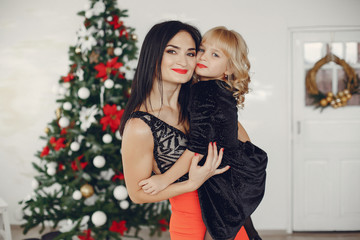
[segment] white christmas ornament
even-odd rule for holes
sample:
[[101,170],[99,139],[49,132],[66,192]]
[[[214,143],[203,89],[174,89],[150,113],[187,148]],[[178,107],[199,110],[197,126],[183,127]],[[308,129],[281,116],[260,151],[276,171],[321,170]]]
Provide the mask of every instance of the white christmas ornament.
[[58,90],[59,95],[65,95],[67,93],[67,89],[63,87],[59,87]]
[[99,1],[95,3],[93,7],[93,12],[95,16],[97,16],[105,11],[106,8],[104,3],[101,1]]
[[104,143],[108,144],[108,143],[112,142],[112,136],[109,134],[105,134],[102,139]]
[[83,99],[87,99],[90,95],[90,93],[89,89],[85,87],[81,87],[78,91],[78,94],[79,98]]
[[100,168],[101,168],[105,165],[106,161],[104,157],[100,155],[96,156],[93,160],[93,163],[95,167]]
[[65,128],[69,126],[70,122],[68,118],[66,117],[61,117],[59,120],[59,124],[61,128]]
[[79,190],[75,190],[72,195],[73,199],[76,200],[80,200],[82,197],[82,195],[80,191]]
[[79,150],[80,148],[80,144],[77,142],[72,142],[70,145],[70,149],[75,152]]
[[69,89],[71,86],[70,82],[65,82],[62,84],[64,88]]
[[108,18],[107,16],[107,21],[110,21],[108,22],[112,21],[112,17],[110,15]]
[[122,138],[119,131],[116,131],[115,133],[115,137],[119,140],[123,139]]
[[39,182],[35,179],[33,179],[31,183],[31,185],[33,189],[37,189],[39,186]]
[[115,188],[113,191],[113,194],[116,199],[119,200],[125,200],[127,198],[128,194],[126,187],[122,185],[120,185],[116,187]]
[[47,170],[47,174],[51,176],[54,176],[56,173],[56,169],[54,168],[48,168]]
[[114,50],[114,54],[117,56],[120,56],[121,55],[123,51],[122,48],[118,47],[117,46]]
[[113,88],[114,84],[114,81],[111,79],[107,79],[104,83],[105,88],[109,89]]
[[50,163],[46,163],[46,167],[49,168],[56,168],[57,167],[57,163],[55,162],[48,162]]
[[68,111],[72,109],[72,104],[69,102],[65,102],[63,105],[63,109]]
[[91,217],[91,220],[96,227],[97,227],[101,226],[105,224],[107,220],[107,217],[105,213],[101,211],[96,211],[96,213],[95,211]]
[[119,205],[121,209],[125,209],[124,210],[128,209],[129,205],[129,202],[125,200],[121,201]]
[[89,11],[88,9],[85,13],[85,17],[87,18],[91,18],[93,15],[93,11],[89,9]]

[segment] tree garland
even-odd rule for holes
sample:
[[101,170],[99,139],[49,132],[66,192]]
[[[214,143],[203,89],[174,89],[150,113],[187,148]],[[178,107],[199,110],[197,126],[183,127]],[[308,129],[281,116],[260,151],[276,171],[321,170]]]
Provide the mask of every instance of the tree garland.
[[[358,81],[358,77],[354,69],[342,59],[341,59],[335,55],[330,53],[315,63],[314,68],[310,69],[306,76],[306,89],[310,96],[313,100],[313,104],[317,107],[326,108],[327,106],[331,106],[336,109],[336,108],[346,106],[348,101],[352,96],[354,94],[359,94],[360,92]],[[332,92],[324,93],[318,90],[316,79],[316,74],[319,69],[324,65],[331,61],[343,67],[347,77],[348,78],[344,80],[347,87],[343,90],[339,91],[335,94]]]

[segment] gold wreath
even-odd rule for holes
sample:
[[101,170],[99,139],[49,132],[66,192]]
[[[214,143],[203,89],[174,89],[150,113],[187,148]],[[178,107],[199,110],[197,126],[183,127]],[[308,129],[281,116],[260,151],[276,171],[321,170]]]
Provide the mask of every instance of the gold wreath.
[[[342,59],[331,53],[330,53],[315,63],[314,67],[307,72],[306,79],[306,90],[314,100],[314,104],[318,107],[324,108],[330,105],[335,108],[346,106],[347,102],[352,96],[353,94],[358,93],[358,79],[355,70],[348,64]],[[342,66],[346,74],[347,78],[346,88],[342,91],[338,91],[336,95],[330,91],[326,95],[318,90],[316,82],[316,73],[322,66],[331,61]]]

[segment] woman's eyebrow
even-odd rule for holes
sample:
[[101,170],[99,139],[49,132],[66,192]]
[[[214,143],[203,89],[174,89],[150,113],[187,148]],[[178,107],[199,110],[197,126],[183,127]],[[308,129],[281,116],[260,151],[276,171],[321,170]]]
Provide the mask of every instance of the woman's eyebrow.
[[[180,49],[181,48],[175,45],[170,44],[165,47],[172,47],[176,49]],[[194,51],[197,49],[195,48],[189,48],[188,51]]]
[[168,47],[172,47],[178,49],[180,49],[180,47],[177,47],[179,46],[169,44],[169,45],[166,46]]

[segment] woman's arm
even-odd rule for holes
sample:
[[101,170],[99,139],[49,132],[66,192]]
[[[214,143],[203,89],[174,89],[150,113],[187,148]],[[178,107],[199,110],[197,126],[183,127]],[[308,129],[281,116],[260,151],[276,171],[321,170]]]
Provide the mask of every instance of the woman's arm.
[[140,119],[135,118],[128,121],[125,127],[122,139],[122,158],[124,175],[127,188],[129,195],[133,202],[138,203],[157,202],[188,192],[196,190],[204,182],[210,177],[214,175],[216,168],[221,164],[222,154],[217,155],[217,151],[213,146],[209,147],[209,154],[212,157],[202,167],[198,166],[199,156],[192,158],[189,175],[189,180],[182,182],[169,185],[166,189],[155,195],[150,195],[144,192],[138,183],[143,179],[150,178],[152,171],[152,165],[154,160],[153,155],[153,137],[150,128]]

